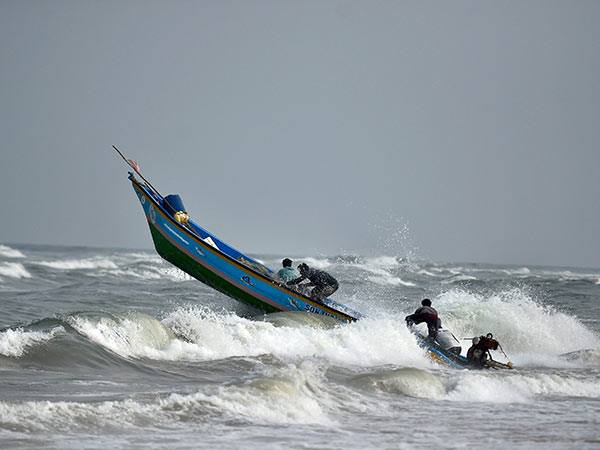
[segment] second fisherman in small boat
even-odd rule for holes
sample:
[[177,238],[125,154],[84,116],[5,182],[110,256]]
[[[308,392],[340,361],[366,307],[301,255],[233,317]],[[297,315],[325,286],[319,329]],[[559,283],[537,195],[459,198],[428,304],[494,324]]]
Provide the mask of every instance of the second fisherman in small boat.
[[486,336],[474,337],[472,340],[472,346],[468,349],[467,358],[472,364],[479,366],[483,366],[488,358],[490,350],[497,350],[499,347],[499,342],[493,338],[492,333],[488,333]]
[[[309,287],[314,286],[310,293],[310,297],[320,302],[334,293],[339,287],[337,280],[332,276],[326,272],[318,269],[310,268],[306,263],[301,263],[298,267],[301,276],[286,283],[289,286]],[[309,283],[299,284],[308,278]]]
[[408,315],[405,319],[409,327],[415,324],[419,324],[424,322],[427,324],[428,332],[428,338],[435,340],[439,329],[441,326],[441,321],[438,316],[437,311],[430,305],[432,304],[430,299],[423,299],[421,303],[422,306],[415,311],[412,315]]

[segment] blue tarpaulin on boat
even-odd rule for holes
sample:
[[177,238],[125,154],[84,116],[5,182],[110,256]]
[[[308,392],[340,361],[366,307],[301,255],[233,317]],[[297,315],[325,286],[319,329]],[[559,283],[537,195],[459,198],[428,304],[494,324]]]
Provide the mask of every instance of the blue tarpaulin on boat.
[[186,211],[181,198],[178,194],[172,194],[164,197],[163,203],[165,208],[171,214],[181,211]]

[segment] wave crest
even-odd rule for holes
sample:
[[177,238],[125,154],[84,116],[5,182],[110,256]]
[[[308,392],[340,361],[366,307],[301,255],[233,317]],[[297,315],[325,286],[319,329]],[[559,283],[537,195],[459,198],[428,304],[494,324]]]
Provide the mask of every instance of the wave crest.
[[12,329],[8,329],[0,332],[0,354],[9,357],[20,357],[24,355],[29,348],[35,345],[43,343],[53,338],[56,334],[65,332],[64,327],[57,327],[47,331],[27,331],[22,328]]
[[21,251],[17,250],[5,245],[0,245],[0,257],[13,258],[24,258],[25,256]]
[[32,276],[25,268],[22,263],[8,262],[0,263],[0,275],[11,278],[19,279],[24,278],[32,278]]

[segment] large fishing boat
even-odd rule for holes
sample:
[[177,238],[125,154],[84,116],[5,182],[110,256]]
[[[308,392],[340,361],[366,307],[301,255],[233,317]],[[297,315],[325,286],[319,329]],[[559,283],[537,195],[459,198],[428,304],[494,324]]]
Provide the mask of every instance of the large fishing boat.
[[355,321],[360,317],[359,313],[328,298],[322,301],[315,300],[301,292],[292,289],[278,280],[275,273],[259,261],[237,250],[190,219],[179,195],[162,196],[143,176],[136,162],[127,159],[119,152],[140,178],[129,172],[129,179],[145,213],[155,248],[160,256],[189,275],[230,297],[253,306],[265,312],[300,311],[332,317],[340,321],[347,322]]

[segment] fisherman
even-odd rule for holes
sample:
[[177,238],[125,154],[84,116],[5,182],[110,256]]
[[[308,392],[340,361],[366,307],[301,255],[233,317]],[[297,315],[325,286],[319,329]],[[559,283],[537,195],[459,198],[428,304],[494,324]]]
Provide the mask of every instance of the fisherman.
[[490,360],[492,356],[488,354],[490,350],[497,350],[499,346],[499,342],[493,338],[492,333],[488,333],[486,336],[474,337],[472,340],[472,346],[468,350],[467,355],[467,359],[477,366],[483,366],[486,361],[489,355]]
[[415,324],[419,324],[424,322],[427,324],[428,332],[428,338],[432,340],[436,338],[439,328],[441,328],[441,320],[439,319],[437,311],[431,306],[431,300],[426,298],[422,300],[421,305],[423,305],[419,308],[411,315],[406,316],[405,321],[409,327]]
[[[320,302],[334,293],[339,287],[337,280],[332,276],[326,272],[321,270],[310,268],[306,263],[301,263],[298,267],[301,276],[286,283],[289,286],[299,285],[299,287],[314,286],[309,294],[311,298]],[[307,279],[308,279],[310,283],[298,284]]]
[[288,258],[284,258],[282,262],[282,267],[277,273],[280,280],[284,283],[294,280],[300,276],[298,270],[292,267],[292,260]]

